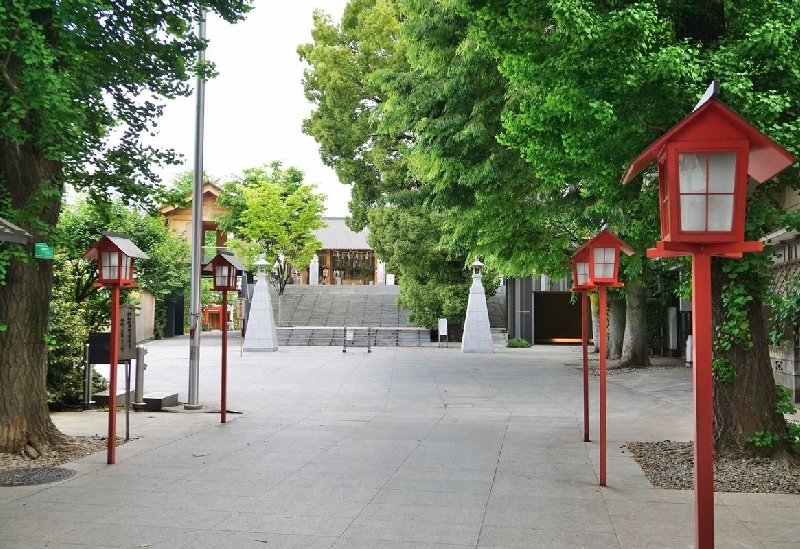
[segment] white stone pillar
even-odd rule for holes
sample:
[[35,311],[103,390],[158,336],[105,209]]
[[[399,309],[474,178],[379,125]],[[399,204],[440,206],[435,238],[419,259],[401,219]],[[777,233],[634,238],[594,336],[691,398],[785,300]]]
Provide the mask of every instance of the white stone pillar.
[[385,263],[381,260],[377,260],[377,280],[376,285],[386,285],[386,272]]
[[482,282],[481,268],[484,265],[477,260],[473,264],[473,279],[468,300],[466,316],[462,338],[461,353],[476,353],[493,354],[493,343],[485,294]]
[[243,350],[248,351],[274,352],[278,350],[278,343],[276,327],[273,315],[273,311],[268,283],[266,279],[266,273],[260,268],[256,278],[255,288],[247,322]]
[[318,256],[315,254],[311,261],[309,265],[309,276],[308,281],[309,285],[319,285],[319,265]]

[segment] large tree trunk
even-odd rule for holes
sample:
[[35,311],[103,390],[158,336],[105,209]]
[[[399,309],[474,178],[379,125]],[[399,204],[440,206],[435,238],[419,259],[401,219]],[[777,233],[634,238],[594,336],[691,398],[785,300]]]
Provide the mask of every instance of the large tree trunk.
[[627,295],[626,322],[620,366],[629,367],[645,367],[650,365],[647,332],[647,289],[636,279],[632,279],[626,282]]
[[[746,440],[758,431],[777,434],[786,433],[786,423],[784,417],[776,411],[776,386],[769,358],[768,342],[762,309],[762,301],[755,296],[747,305],[749,330],[753,345],[751,349],[746,350],[735,344],[727,351],[714,347],[715,357],[727,358],[736,375],[732,381],[714,380],[714,432],[716,453],[737,456],[754,455],[773,450],[765,449],[760,450]],[[712,318],[714,327],[720,326],[725,320],[721,291],[723,286],[729,279],[722,269],[723,260],[714,257],[712,261]],[[774,449],[783,451],[788,448],[780,442]]]
[[597,292],[589,292],[589,299],[591,311],[592,336],[593,344],[592,353],[599,353],[600,344],[599,339],[599,328],[600,324],[599,305],[599,297]]
[[607,353],[607,358],[613,360],[619,359],[621,355],[623,347],[623,341],[626,323],[626,310],[625,299],[616,292],[610,291],[608,294],[608,330]]
[[[45,450],[64,439],[50,420],[46,399],[47,348],[44,337],[48,332],[49,309],[52,283],[52,263],[48,260],[33,260],[33,242],[25,246],[29,261],[11,260],[6,273],[5,285],[0,285],[0,315],[8,327],[6,331],[0,332],[0,452],[19,453],[28,444],[39,450]],[[13,220],[33,236],[32,241],[48,241],[37,228],[37,222],[54,228],[60,211],[61,190],[54,182],[54,178],[60,171],[60,164],[44,159],[39,152],[27,146],[20,146],[5,140],[0,143],[0,182],[5,188],[14,209],[24,209],[34,197],[38,207],[26,217]]]

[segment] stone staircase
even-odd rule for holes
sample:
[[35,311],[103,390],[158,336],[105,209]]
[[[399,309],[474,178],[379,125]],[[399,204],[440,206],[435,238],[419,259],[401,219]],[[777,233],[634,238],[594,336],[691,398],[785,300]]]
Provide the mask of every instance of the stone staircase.
[[[361,348],[395,346],[437,346],[437,341],[432,342],[429,330],[409,323],[407,311],[398,307],[399,286],[354,285],[324,286],[290,285],[285,289],[279,324],[279,305],[277,293],[272,289],[271,301],[277,326],[278,344],[282,346],[324,346],[357,347]],[[489,300],[490,319],[494,328],[496,322],[503,322],[498,328],[505,328],[505,300],[504,293]],[[451,341],[450,346],[460,344]]]

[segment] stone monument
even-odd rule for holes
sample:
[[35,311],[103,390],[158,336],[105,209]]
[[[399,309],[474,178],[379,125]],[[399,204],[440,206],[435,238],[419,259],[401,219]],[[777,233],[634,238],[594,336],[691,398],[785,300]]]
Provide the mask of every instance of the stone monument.
[[482,282],[482,264],[477,258],[473,264],[473,279],[468,300],[466,316],[463,332],[461,348],[461,353],[476,353],[493,354],[493,343],[485,294]]
[[266,268],[268,264],[262,255],[254,264],[257,269],[256,282],[247,322],[243,347],[243,351],[252,351],[273,352],[278,350],[278,343],[277,334],[268,282],[266,278]]

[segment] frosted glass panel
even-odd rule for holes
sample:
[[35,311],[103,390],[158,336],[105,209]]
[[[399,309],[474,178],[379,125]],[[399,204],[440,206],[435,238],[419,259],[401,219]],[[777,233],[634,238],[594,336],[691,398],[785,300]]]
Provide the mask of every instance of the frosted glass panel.
[[594,274],[595,278],[613,278],[614,274],[614,268],[616,261],[616,248],[593,248],[594,266]]
[[706,231],[706,195],[681,195],[680,200],[680,205],[681,231]]
[[118,262],[119,256],[118,252],[102,252],[102,279],[118,279]]
[[706,192],[706,153],[681,153],[679,156],[679,171],[680,193],[701,193]]
[[215,268],[215,285],[218,287],[224,287],[228,286],[228,282],[227,277],[228,272],[227,266],[221,265],[217,265]]
[[709,195],[708,200],[708,231],[722,231],[726,232],[732,230],[732,225],[734,201],[733,195]]
[[577,278],[577,285],[584,285],[588,282],[589,278],[589,266],[588,262],[579,262],[576,264]]
[[736,152],[718,152],[716,153],[709,153],[709,182],[708,184],[710,193],[733,193],[734,189],[736,162]]
[[125,254],[121,254],[122,262],[122,268],[120,272],[121,278],[128,280],[133,280],[133,274],[132,270],[133,266],[133,262],[131,257]]

